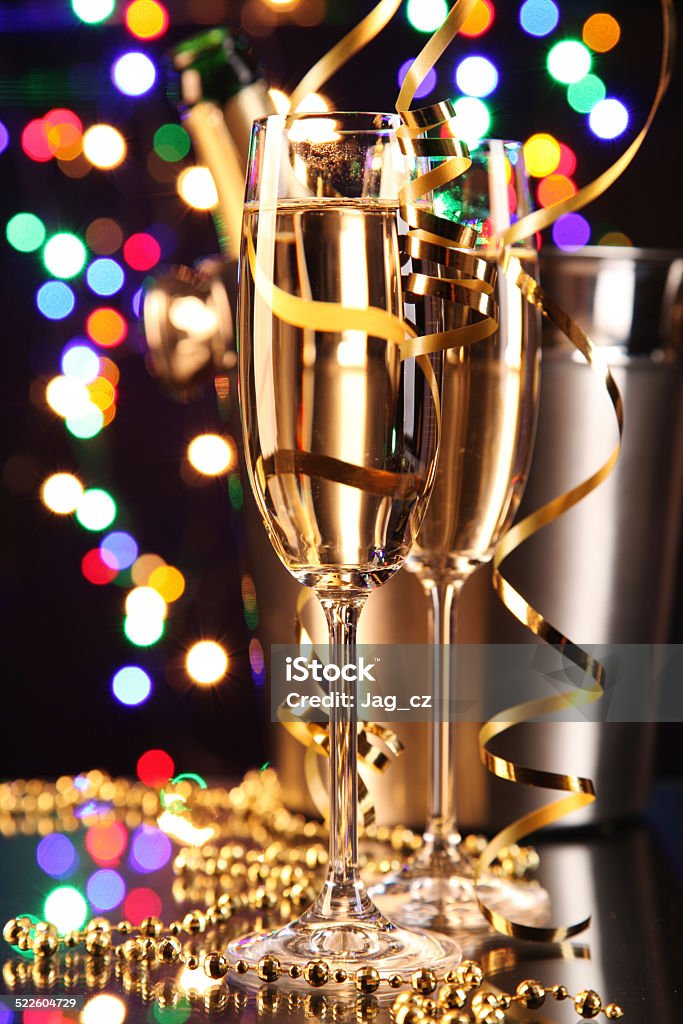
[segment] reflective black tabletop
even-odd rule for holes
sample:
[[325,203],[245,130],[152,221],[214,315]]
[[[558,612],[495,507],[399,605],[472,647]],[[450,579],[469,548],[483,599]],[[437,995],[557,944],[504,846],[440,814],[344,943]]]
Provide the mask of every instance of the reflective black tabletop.
[[[539,946],[491,934],[473,941],[460,936],[465,954],[482,962],[488,984],[509,992],[524,978],[535,978],[547,985],[562,983],[573,993],[589,987],[623,1006],[627,1020],[636,1024],[681,1024],[683,1014],[683,785],[656,789],[646,820],[601,832],[561,834],[536,844],[541,856],[540,880],[552,895],[553,923],[566,923],[590,912],[593,921],[587,931],[561,946]],[[8,1008],[14,999],[25,1000],[21,1011],[0,1008],[0,1024],[175,1024],[225,1017],[275,1020],[390,1021],[389,1007],[372,996],[358,999],[352,989],[340,986],[331,994],[304,989],[292,994],[270,985],[251,991],[209,981],[201,970],[133,964],[124,967],[113,958],[87,958],[80,953],[40,963],[2,943],[2,1004]],[[48,898],[69,927],[79,927],[83,916],[98,913],[115,923],[124,916],[135,922],[152,913],[167,922],[184,916],[199,895],[173,874],[174,846],[161,834],[142,826],[76,830],[66,833],[22,834],[22,823],[17,819],[15,834],[0,837],[0,915],[3,920],[26,913],[42,919]],[[537,1013],[513,1008],[509,1020],[575,1023],[578,1017],[571,1004],[550,1001]],[[36,1000],[81,999],[76,1007],[37,1009]],[[234,918],[227,926],[222,942],[245,930],[247,922]]]

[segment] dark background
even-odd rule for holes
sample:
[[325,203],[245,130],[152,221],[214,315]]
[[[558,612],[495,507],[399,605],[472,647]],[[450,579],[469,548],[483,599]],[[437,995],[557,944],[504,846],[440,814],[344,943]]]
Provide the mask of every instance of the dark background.
[[[262,763],[268,755],[265,703],[250,678],[246,652],[251,635],[243,615],[239,581],[247,567],[240,515],[229,506],[225,479],[201,481],[187,471],[184,454],[188,440],[200,430],[223,430],[212,391],[190,406],[171,402],[146,370],[141,336],[133,329],[125,346],[113,353],[122,373],[117,418],[97,439],[83,443],[70,438],[60,420],[30,397],[32,380],[57,374],[60,350],[83,322],[50,323],[36,312],[33,295],[46,276],[37,258],[11,251],[3,240],[2,348],[3,427],[0,621],[3,635],[0,717],[0,777],[48,776],[100,766],[116,773],[132,774],[139,754],[154,746],[171,752],[180,771],[233,772]],[[171,224],[178,241],[168,260],[185,263],[218,248],[210,215],[186,210],[172,184],[162,185],[145,171],[154,129],[176,116],[161,85],[140,100],[122,97],[110,86],[107,69],[118,52],[138,46],[119,23],[100,28],[79,25],[61,0],[37,3],[1,4],[0,114],[13,140],[0,159],[0,222],[22,209],[37,212],[54,232],[61,226],[83,236],[89,222],[100,215],[117,218],[128,234],[159,222]],[[622,24],[623,38],[614,52],[599,58],[599,73],[632,113],[629,132],[612,143],[596,140],[567,105],[563,87],[551,82],[544,65],[549,42],[524,35],[517,23],[519,3],[498,1],[494,26],[482,39],[458,42],[440,63],[436,97],[452,92],[452,68],[461,54],[482,52],[496,60],[503,83],[491,99],[494,134],[515,139],[550,130],[579,153],[578,184],[586,184],[620,154],[645,120],[656,84],[660,45],[658,5],[623,0],[613,5],[561,0],[562,31],[577,37],[588,14],[611,8]],[[80,558],[98,541],[69,520],[51,515],[39,501],[39,482],[57,469],[68,469],[113,492],[120,504],[117,527],[132,530],[143,551],[157,552],[185,573],[189,588],[171,618],[164,641],[149,650],[132,649],[121,633],[123,589],[91,586],[80,573]],[[595,239],[610,228],[625,232],[637,246],[681,247],[681,93],[678,73],[652,130],[631,168],[588,212]],[[24,123],[57,105],[74,108],[87,124],[100,119],[118,125],[128,141],[128,161],[114,173],[93,172],[77,182],[63,176],[55,165],[31,163],[17,143]],[[410,28],[402,11],[389,28],[324,89],[338,109],[391,109],[397,94],[396,70],[427,39]],[[272,84],[289,91],[309,66],[369,9],[370,3],[329,0],[322,25],[302,27],[285,18],[253,42]],[[237,2],[178,3],[167,3],[172,27],[163,39],[139,47],[161,58],[169,45],[212,20],[239,28],[242,8]],[[194,688],[177,668],[186,648],[202,635],[222,640],[231,656],[230,678],[215,689]],[[114,670],[130,661],[145,666],[156,680],[153,697],[139,709],[124,708],[111,698],[110,681]],[[659,771],[676,771],[680,727],[661,732]],[[671,637],[681,640],[679,600]],[[131,295],[144,275],[127,274]]]

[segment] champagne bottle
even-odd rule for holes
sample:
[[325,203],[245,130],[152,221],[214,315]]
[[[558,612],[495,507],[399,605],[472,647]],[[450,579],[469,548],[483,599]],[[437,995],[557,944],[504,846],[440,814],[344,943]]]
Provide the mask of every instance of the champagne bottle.
[[232,369],[235,364],[231,310],[235,306],[237,269],[244,195],[244,184],[252,122],[275,111],[244,37],[235,38],[223,27],[215,27],[183,41],[172,51],[172,61],[177,74],[177,98],[181,117],[191,137],[199,161],[210,170],[220,199],[214,220],[225,259],[205,259],[193,268],[177,267],[147,283],[144,306],[144,328],[154,371],[170,390],[184,399],[192,397],[203,380]]
[[223,251],[235,260],[239,252],[244,191],[244,182],[252,124],[255,119],[275,112],[265,84],[259,73],[244,37],[233,37],[226,28],[216,27],[192,37],[175,47],[172,62],[179,75],[179,94],[181,118],[191,137],[199,160],[210,170],[218,191],[219,235]]

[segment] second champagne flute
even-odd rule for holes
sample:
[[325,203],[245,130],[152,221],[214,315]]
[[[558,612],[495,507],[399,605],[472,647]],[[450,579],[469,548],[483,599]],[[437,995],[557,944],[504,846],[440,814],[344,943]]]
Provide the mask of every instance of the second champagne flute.
[[[492,557],[494,546],[518,509],[528,471],[536,419],[540,346],[540,314],[524,298],[513,282],[521,268],[536,277],[537,255],[533,242],[524,242],[509,249],[510,273],[498,273],[495,294],[499,312],[498,330],[490,337],[466,347],[448,349],[443,371],[442,433],[436,481],[425,519],[406,567],[417,574],[429,603],[435,716],[431,729],[431,808],[422,848],[402,871],[370,889],[380,906],[402,922],[449,931],[486,929],[489,925],[477,906],[474,883],[474,861],[462,844],[456,821],[454,763],[454,724],[448,720],[448,704],[455,698],[457,670],[456,620],[459,596],[470,573]],[[466,173],[434,195],[434,208],[441,216],[478,228],[478,248],[471,254],[495,263],[494,238],[531,209],[521,144],[499,140],[483,140],[471,149],[472,166]],[[536,884],[489,876],[478,890],[484,901],[505,915],[524,912],[527,922],[547,912],[547,894]],[[446,304],[447,328],[464,326],[470,316],[464,308]]]
[[[239,342],[240,401],[249,478],[271,542],[284,565],[302,583],[313,588],[328,618],[331,656],[340,667],[353,662],[358,618],[368,594],[399,570],[418,532],[435,476],[439,363],[401,358],[399,347],[404,331],[399,243],[398,190],[407,179],[395,132],[400,121],[390,114],[277,115],[255,122],[252,135],[240,265]],[[300,918],[277,930],[245,937],[229,944],[230,956],[244,963],[245,980],[255,983],[288,976],[318,987],[355,981],[360,992],[407,984],[412,970],[457,964],[461,954],[448,938],[401,929],[381,914],[368,895],[357,868],[357,725],[354,684],[340,678],[330,714],[330,872],[320,896]]]

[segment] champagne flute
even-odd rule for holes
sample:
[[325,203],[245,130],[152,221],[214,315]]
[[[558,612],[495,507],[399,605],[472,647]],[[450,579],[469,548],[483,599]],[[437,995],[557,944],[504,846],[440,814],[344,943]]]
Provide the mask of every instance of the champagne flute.
[[[255,122],[252,134],[240,261],[239,336],[240,405],[250,482],[272,544],[288,571],[317,594],[327,619],[332,657],[340,667],[353,662],[358,618],[370,591],[388,580],[402,566],[420,526],[434,479],[438,430],[434,394],[438,389],[441,364],[401,360],[398,345],[372,333],[366,312],[350,326],[343,307],[370,308],[384,320],[403,316],[399,242],[398,192],[408,173],[394,133],[400,122],[393,114],[329,113],[321,115],[276,115]],[[249,983],[281,975],[317,985],[340,984],[334,972],[345,971],[350,983],[358,966],[371,964],[385,983],[392,974],[407,980],[412,969],[458,963],[460,948],[448,938],[401,929],[385,918],[371,901],[357,868],[357,719],[353,699],[332,702],[329,733],[330,833],[329,875],[320,896],[300,918],[282,928],[237,939],[228,946],[230,955],[258,970],[244,976]],[[343,697],[355,698],[355,684],[341,678],[336,688]],[[364,990],[373,991],[373,974]]]
[[[448,721],[448,703],[455,696],[456,622],[458,603],[464,584],[473,571],[492,557],[494,546],[516,513],[527,478],[536,420],[540,347],[540,314],[524,298],[513,282],[522,268],[535,277],[538,257],[532,240],[511,246],[509,274],[498,273],[495,297],[499,307],[499,327],[494,335],[469,347],[447,351],[443,372],[442,434],[436,480],[426,516],[406,567],[417,575],[429,600],[435,713],[431,728],[431,807],[423,846],[405,868],[369,890],[380,906],[404,923],[450,931],[488,928],[488,924],[478,908],[475,895],[473,858],[460,842],[454,803],[454,725]],[[479,229],[477,256],[492,261],[495,237],[531,208],[521,144],[499,140],[483,140],[471,149],[472,165],[465,174],[434,194],[434,211]],[[537,883],[517,882],[488,875],[478,890],[484,901],[503,914],[525,913],[525,919],[537,922],[547,912],[547,894]],[[444,327],[456,327],[469,322],[464,309],[446,305]]]

